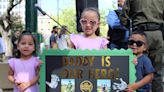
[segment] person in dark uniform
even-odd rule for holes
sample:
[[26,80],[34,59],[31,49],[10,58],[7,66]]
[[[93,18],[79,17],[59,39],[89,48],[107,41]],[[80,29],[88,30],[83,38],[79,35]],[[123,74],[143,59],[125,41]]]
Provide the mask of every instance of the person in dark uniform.
[[164,0],[126,0],[125,4],[123,8],[122,17],[121,19],[123,24],[126,25],[128,24],[127,21],[122,21],[125,20],[128,18],[131,18],[132,20],[132,25],[133,31],[137,29],[138,30],[144,30],[145,34],[146,33],[148,40],[148,55],[150,58],[154,67],[156,70],[152,84],[152,92],[164,92],[164,83],[162,79],[164,79],[163,77],[164,71],[164,44],[163,40],[162,31],[164,28]]

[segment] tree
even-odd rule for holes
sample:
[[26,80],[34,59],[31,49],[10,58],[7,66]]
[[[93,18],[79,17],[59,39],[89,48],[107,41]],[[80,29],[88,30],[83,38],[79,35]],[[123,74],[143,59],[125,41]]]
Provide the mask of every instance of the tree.
[[106,22],[106,19],[105,10],[101,9],[100,11],[99,9],[100,15],[100,30],[101,36],[106,37],[107,37],[108,26]]
[[59,21],[62,25],[66,25],[71,33],[77,33],[76,26],[76,10],[73,8],[69,7],[67,8],[62,10],[62,12],[61,12]]
[[15,16],[11,16],[11,21],[12,19],[13,23],[11,27],[12,32],[14,32],[18,30],[20,30],[20,31],[25,29],[25,25],[22,23],[21,16],[17,16],[19,15]]
[[14,24],[14,19],[12,19],[12,12],[13,8],[22,2],[22,0],[9,0],[9,4],[7,8],[6,14],[2,15],[0,18],[0,33],[2,34],[2,38],[4,41],[7,49],[6,50],[5,56],[6,54],[7,58],[8,56],[12,56],[12,49],[11,36],[12,30],[13,32],[12,28]]

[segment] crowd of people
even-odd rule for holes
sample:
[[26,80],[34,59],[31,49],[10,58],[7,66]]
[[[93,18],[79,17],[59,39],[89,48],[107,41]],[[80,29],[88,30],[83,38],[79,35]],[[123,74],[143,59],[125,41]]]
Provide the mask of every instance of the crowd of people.
[[[133,60],[136,67],[136,77],[137,79],[135,83],[128,85],[127,89],[124,90],[127,92],[132,92],[135,90],[138,92],[164,92],[163,82],[164,84],[163,76],[164,78],[164,42],[162,33],[162,29],[164,29],[164,0],[118,0],[119,9],[109,12],[107,22],[108,20],[109,29],[108,33],[109,39],[100,36],[99,28],[100,24],[100,16],[99,12],[96,8],[90,7],[84,9],[81,15],[80,22],[83,32],[82,34],[67,34],[68,27],[64,25],[59,29],[58,26],[54,26],[52,30],[50,38],[44,40],[45,49],[90,49],[88,50],[97,49],[97,50],[104,49],[112,49],[116,48],[118,49],[122,48],[127,49],[127,48],[132,49],[133,53],[137,57]],[[14,92],[38,92],[37,88],[37,82],[39,78],[39,70],[41,62],[35,55],[36,50],[35,45],[35,40],[33,36],[30,32],[25,31],[20,34],[18,38],[16,38],[12,41],[16,46],[16,50],[12,50],[16,56],[8,60],[10,68],[8,77],[9,81],[14,84]],[[28,71],[28,75],[23,73]]]

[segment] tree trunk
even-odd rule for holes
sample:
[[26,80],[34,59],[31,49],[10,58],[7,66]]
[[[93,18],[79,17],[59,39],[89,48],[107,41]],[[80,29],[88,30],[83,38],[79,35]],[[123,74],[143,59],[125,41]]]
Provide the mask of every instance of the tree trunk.
[[12,55],[12,48],[13,48],[11,40],[11,35],[8,34],[8,32],[4,31],[2,33],[2,36],[3,34],[2,39],[4,40],[5,48],[6,46],[5,50],[6,48],[5,56],[7,57],[11,57]]

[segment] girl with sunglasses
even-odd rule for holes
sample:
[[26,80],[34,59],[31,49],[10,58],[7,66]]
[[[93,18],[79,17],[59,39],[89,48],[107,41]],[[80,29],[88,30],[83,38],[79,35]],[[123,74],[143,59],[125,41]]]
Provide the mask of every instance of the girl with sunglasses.
[[97,9],[95,8],[89,7],[91,8],[86,8],[82,13],[81,17],[80,22],[83,32],[83,34],[74,34],[70,35],[70,44],[71,42],[70,46],[71,48],[80,49],[90,49],[88,50],[95,49],[103,49],[107,48],[108,40],[104,38],[100,37],[99,36],[99,32],[98,28],[99,30],[100,20],[100,15]]
[[134,61],[136,65],[136,82],[132,84],[129,84],[127,89],[125,90],[128,92],[133,92],[135,90],[138,92],[150,92],[151,90],[151,82],[154,76],[155,69],[153,67],[150,59],[145,55],[144,56],[144,51],[146,51],[147,47],[147,41],[146,34],[142,31],[134,31],[130,37],[128,41],[128,48],[132,49],[134,55],[135,53],[136,57],[134,60]]

